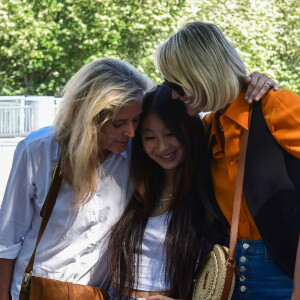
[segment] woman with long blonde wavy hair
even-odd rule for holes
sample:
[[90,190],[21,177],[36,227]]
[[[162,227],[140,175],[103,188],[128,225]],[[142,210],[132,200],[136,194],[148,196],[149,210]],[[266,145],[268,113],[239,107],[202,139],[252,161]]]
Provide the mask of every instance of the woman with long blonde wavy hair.
[[152,86],[152,82],[130,65],[122,61],[108,58],[94,61],[84,66],[72,77],[63,90],[63,99],[55,121],[55,126],[45,127],[33,132],[17,145],[11,173],[9,178],[0,216],[0,278],[0,299],[9,299],[9,292],[13,300],[19,299],[19,291],[23,273],[34,249],[41,221],[40,213],[50,185],[54,168],[60,160],[63,180],[54,208],[36,252],[33,273],[36,276],[100,287],[106,287],[108,275],[106,260],[107,234],[110,228],[122,213],[131,193],[129,186],[129,141],[134,135],[142,110],[142,99],[145,92]]

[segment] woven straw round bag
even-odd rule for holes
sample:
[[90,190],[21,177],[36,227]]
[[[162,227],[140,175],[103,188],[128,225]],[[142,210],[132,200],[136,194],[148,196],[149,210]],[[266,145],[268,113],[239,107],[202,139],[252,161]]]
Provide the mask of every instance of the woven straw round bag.
[[[206,257],[195,281],[193,295],[192,300],[220,300],[221,298],[225,282],[227,267],[228,248],[217,244],[213,249]],[[233,276],[231,287],[228,299],[229,300],[231,299],[234,288],[235,282],[235,276]]]

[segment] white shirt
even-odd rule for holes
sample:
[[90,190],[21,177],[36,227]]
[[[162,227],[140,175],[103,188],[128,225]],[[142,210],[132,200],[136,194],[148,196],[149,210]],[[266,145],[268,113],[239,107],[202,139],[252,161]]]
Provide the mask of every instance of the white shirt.
[[[63,181],[52,213],[47,226],[37,249],[33,271],[33,275],[82,284],[102,287],[106,285],[108,272],[106,261],[106,254],[108,237],[107,233],[111,227],[122,214],[131,194],[129,183],[129,164],[128,153],[111,154],[102,165],[105,174],[101,177],[96,194],[92,200],[82,207],[73,205],[74,194],[70,185]],[[11,288],[12,298],[17,300],[24,271],[32,254],[41,222],[40,211],[42,207],[51,183],[53,170],[60,157],[60,149],[55,137],[54,127],[46,127],[32,133],[18,144],[14,156],[13,164],[0,213],[0,258],[16,259]]]
[[134,289],[148,291],[165,291],[171,289],[171,283],[165,280],[166,256],[164,245],[165,240],[168,227],[171,215],[169,214],[164,214],[159,216],[153,217],[149,217],[145,230],[142,245],[142,249],[139,267],[138,284],[134,285]]

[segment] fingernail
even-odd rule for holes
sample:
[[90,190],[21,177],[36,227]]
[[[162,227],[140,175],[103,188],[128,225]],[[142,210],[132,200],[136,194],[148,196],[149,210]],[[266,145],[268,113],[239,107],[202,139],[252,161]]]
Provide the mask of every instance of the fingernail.
[[259,97],[255,97],[255,100],[259,100]]
[[252,102],[252,100],[248,100],[248,103],[251,104]]
[[245,98],[247,101],[249,97],[247,96]]

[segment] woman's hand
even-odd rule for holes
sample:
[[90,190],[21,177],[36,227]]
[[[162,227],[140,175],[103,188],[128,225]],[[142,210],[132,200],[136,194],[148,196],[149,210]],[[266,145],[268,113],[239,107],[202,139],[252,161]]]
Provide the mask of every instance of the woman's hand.
[[268,76],[263,73],[255,72],[250,75],[251,76],[245,77],[244,82],[249,85],[248,86],[245,96],[245,99],[250,103],[254,101],[259,101],[263,95],[264,95],[271,89],[278,90],[278,84]]

